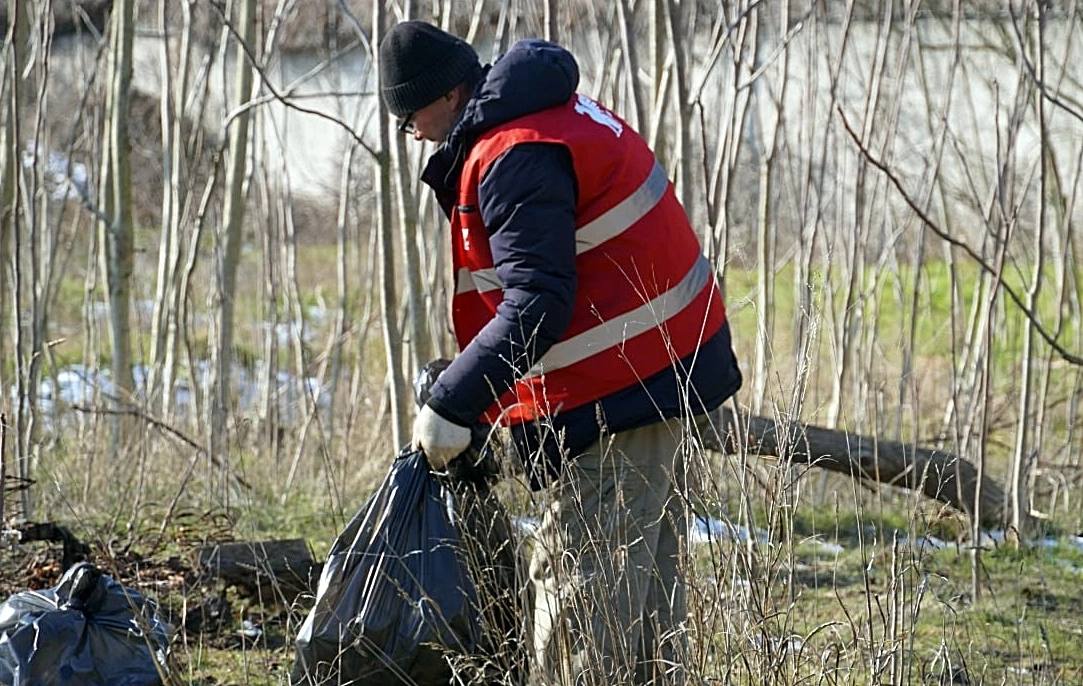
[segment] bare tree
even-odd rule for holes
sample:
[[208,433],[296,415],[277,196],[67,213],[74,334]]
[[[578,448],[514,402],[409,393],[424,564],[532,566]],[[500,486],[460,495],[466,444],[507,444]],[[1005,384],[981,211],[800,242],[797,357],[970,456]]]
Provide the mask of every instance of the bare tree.
[[[161,41],[161,93],[160,114],[163,150],[162,214],[156,286],[151,332],[149,393],[153,399],[155,393],[161,393],[161,414],[168,417],[172,410],[173,393],[177,364],[178,329],[181,323],[183,259],[186,255],[185,222],[190,199],[189,179],[187,166],[191,151],[187,144],[188,129],[185,108],[189,93],[193,33],[192,10],[193,0],[185,0],[180,3],[182,22],[176,62],[171,59],[171,43],[167,38]],[[168,23],[169,10],[165,0],[159,0],[159,20],[163,36],[170,35]]]
[[555,42],[559,42],[558,29],[558,12],[559,4],[554,0],[544,0],[544,38],[549,41]]
[[[133,0],[122,0],[114,5],[111,17],[111,48],[109,52],[105,106],[106,124],[100,181],[100,206],[99,239],[103,278],[108,295],[112,361],[111,366],[114,392],[122,402],[129,400],[133,390],[130,313],[130,296],[134,248],[133,239],[129,127],[133,40],[136,8]],[[118,449],[126,434],[125,428],[130,423],[116,415],[114,423],[114,450]]]
[[[754,412],[761,411],[772,367],[775,321],[775,299],[777,223],[775,214],[777,179],[776,163],[780,147],[785,136],[783,128],[786,124],[784,105],[788,81],[788,52],[783,52],[777,66],[776,77],[771,84],[757,83],[752,85],[758,93],[755,99],[760,120],[761,154],[759,176],[757,227],[757,308],[758,322],[753,373],[752,406]],[[788,3],[780,5],[777,29],[779,36],[785,36],[789,22]],[[755,67],[757,73],[767,69],[766,41],[759,41]],[[757,19],[766,25],[770,18],[763,10],[757,13]]]
[[[736,17],[731,24],[724,11],[717,23],[708,69],[691,95],[700,114],[706,195],[706,206],[709,231],[705,241],[707,255],[714,260],[724,293],[726,285],[726,267],[730,258],[730,231],[732,223],[731,213],[738,194],[730,192],[737,176],[738,164],[745,140],[745,127],[751,104],[751,89],[741,87],[751,70],[750,61],[745,56],[756,51],[758,22],[748,9],[735,8]],[[719,106],[710,109],[707,100],[707,85],[715,60],[721,63],[719,80],[723,81]],[[707,160],[708,140],[707,131],[713,126],[718,131],[712,160]],[[717,119],[710,121],[706,118],[711,109],[718,109]],[[722,61],[723,54],[728,54],[730,59]]]
[[[377,160],[374,166],[375,188],[379,208],[376,214],[376,226],[379,250],[379,279],[376,286],[380,289],[381,314],[383,319],[388,391],[390,396],[392,435],[394,445],[401,445],[408,434],[406,425],[408,402],[402,368],[402,343],[397,319],[398,315],[392,231],[391,162],[390,158],[389,115],[385,105],[380,98],[377,123],[379,140]],[[378,47],[382,39],[386,18],[384,3],[377,0],[373,5],[372,59],[376,75],[377,93],[382,86],[382,77],[380,73]]]
[[665,0],[662,10],[664,15],[666,36],[672,61],[671,84],[675,106],[676,143],[675,156],[676,169],[675,180],[678,196],[689,211],[693,211],[691,174],[693,157],[690,132],[691,107],[688,95],[688,84],[691,77],[686,51],[685,33],[681,24],[682,9],[686,7],[687,3],[678,3],[674,0]]
[[433,357],[423,294],[423,283],[417,237],[418,225],[418,212],[413,191],[412,174],[404,137],[396,137],[391,149],[390,163],[393,169],[396,210],[400,232],[400,242],[403,248],[404,289],[406,313],[406,322],[404,328],[408,333],[409,347],[409,356],[404,359],[405,366],[404,373],[411,379],[419,368]]
[[[229,129],[229,146],[225,174],[223,224],[217,236],[218,259],[215,266],[214,309],[217,317],[216,340],[212,348],[212,379],[207,421],[210,454],[228,466],[225,452],[228,448],[227,432],[230,402],[230,380],[232,368],[237,271],[243,234],[247,186],[246,182],[249,132],[251,123],[251,111],[246,109],[232,119]],[[237,107],[247,102],[252,94],[254,66],[250,62],[249,52],[256,36],[256,0],[239,0],[236,19],[237,35],[234,68],[234,97]],[[223,475],[223,486],[230,484],[227,475]]]
[[[20,160],[18,138],[21,108],[20,104],[21,96],[20,78],[26,57],[27,3],[16,0],[7,0],[6,7],[7,15],[11,20],[3,43],[4,53],[3,70],[0,91],[3,95],[2,108],[0,112],[0,316],[10,318],[13,280],[12,246],[17,225],[18,179]],[[7,337],[0,337],[0,359],[7,359]],[[5,370],[0,365],[0,388],[7,387]],[[0,327],[10,323],[0,319]],[[13,317],[10,325],[15,324]]]
[[[1012,459],[1009,483],[1010,521],[1016,531],[1021,531],[1031,509],[1027,485],[1032,450],[1037,446],[1033,438],[1037,432],[1032,426],[1035,398],[1035,379],[1040,361],[1037,349],[1038,337],[1033,322],[1029,322],[1024,331],[1019,390],[1016,437]],[[1036,97],[1035,103],[1041,142],[1038,165],[1038,197],[1033,235],[1032,274],[1026,293],[1026,308],[1036,311],[1043,284],[1045,261],[1045,242],[1049,209],[1049,195],[1052,185],[1049,179],[1049,159],[1047,103],[1045,97]],[[1038,83],[1046,83],[1046,67],[1044,34],[1046,17],[1043,2],[1028,3],[1025,12],[1036,15],[1030,21],[1034,31],[1029,49],[1033,51]],[[1020,40],[1019,49],[1024,56],[1029,47]]]
[[[33,9],[28,1],[9,0],[7,7],[10,21],[9,34],[6,38],[2,87],[4,108],[0,168],[3,172],[0,182],[0,258],[4,259],[0,265],[3,275],[0,279],[0,315],[9,312],[14,349],[16,402],[15,415],[15,446],[18,477],[29,480],[31,473],[32,446],[31,433],[35,427],[36,390],[33,386],[26,331],[21,313],[25,311],[27,293],[26,282],[29,277],[23,258],[24,242],[29,233],[24,228],[32,222],[27,217],[27,192],[19,144],[25,96],[22,91],[23,74],[29,61],[30,16]],[[25,516],[30,516],[32,505],[29,488],[22,491],[22,507]],[[4,375],[0,371],[0,383]]]
[[646,115],[644,109],[644,99],[639,82],[639,67],[637,43],[633,16],[628,0],[619,0],[616,6],[620,32],[621,44],[621,50],[624,62],[624,74],[628,97],[626,104],[630,103],[631,121],[634,128],[639,131],[644,131],[647,124]]
[[[14,281],[12,257],[18,218],[18,188],[20,159],[18,138],[21,110],[21,76],[28,52],[27,48],[28,2],[16,0],[7,0],[7,16],[11,21],[4,43],[3,72],[0,91],[3,95],[3,108],[0,112],[0,317],[11,317],[12,288]],[[7,359],[7,337],[0,337],[0,359]],[[5,369],[0,364],[0,388],[7,388]],[[9,323],[0,319],[0,328]],[[14,316],[10,325],[15,326]]]
[[667,160],[665,129],[661,125],[666,110],[668,99],[667,95],[670,68],[669,51],[671,45],[666,39],[667,24],[666,17],[668,0],[652,0],[649,10],[648,44],[650,48],[651,103],[650,128],[648,139],[650,145],[660,160]]

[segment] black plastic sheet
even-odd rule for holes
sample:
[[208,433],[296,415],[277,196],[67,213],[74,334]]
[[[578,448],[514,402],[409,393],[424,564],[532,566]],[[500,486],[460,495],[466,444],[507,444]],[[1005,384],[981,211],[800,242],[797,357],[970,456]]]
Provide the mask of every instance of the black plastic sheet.
[[125,587],[87,563],[79,563],[68,570],[54,589],[16,593],[0,606],[0,683],[15,686],[146,686],[161,684],[159,666],[164,664],[170,627],[158,618],[156,605],[136,591]]

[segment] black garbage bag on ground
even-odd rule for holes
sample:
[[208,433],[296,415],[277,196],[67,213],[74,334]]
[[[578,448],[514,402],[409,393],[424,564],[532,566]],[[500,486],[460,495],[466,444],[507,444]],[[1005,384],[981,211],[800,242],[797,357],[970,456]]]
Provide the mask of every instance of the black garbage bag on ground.
[[[291,678],[292,684],[419,684],[449,684],[453,663],[469,663],[476,656],[483,665],[470,667],[474,674],[496,665],[490,657],[497,644],[518,655],[522,617],[516,608],[515,559],[507,516],[485,485],[449,481],[432,474],[423,453],[405,449],[393,464],[386,479],[334,542],[320,579],[315,605],[300,629],[296,642],[297,654]],[[513,675],[522,672],[516,664],[509,665]],[[460,531],[472,531],[464,538]]]
[[397,458],[383,483],[334,542],[321,575],[315,606],[298,632],[297,657],[292,677],[294,683],[372,684],[427,683],[446,683],[449,675],[444,650],[468,653],[475,649],[481,636],[475,607],[477,594],[460,555],[460,543],[448,490],[432,476],[424,456],[418,451],[405,451]]
[[[457,682],[516,685],[526,683],[528,658],[526,645],[532,605],[509,516],[490,487],[499,479],[499,464],[489,445],[489,427],[480,424],[472,428],[472,441],[467,450],[450,463],[446,474],[432,474],[422,453],[404,448],[380,487],[335,540],[321,578],[315,604],[297,636],[297,656],[291,678],[292,684],[447,684],[453,673]],[[451,362],[439,358],[426,364],[414,381],[415,399],[419,407],[428,400],[432,384]]]
[[463,553],[476,587],[482,634],[479,650],[472,654],[456,656],[455,665],[457,683],[499,686],[519,686],[527,682],[529,658],[527,639],[533,618],[533,602],[530,585],[525,582],[525,568],[519,552],[518,542],[506,509],[486,483],[451,478],[448,485],[454,494],[463,544]]
[[0,684],[18,686],[146,686],[161,684],[159,668],[164,663],[170,627],[158,618],[156,605],[136,591],[123,586],[85,561],[69,568],[55,588],[14,594],[0,606]]

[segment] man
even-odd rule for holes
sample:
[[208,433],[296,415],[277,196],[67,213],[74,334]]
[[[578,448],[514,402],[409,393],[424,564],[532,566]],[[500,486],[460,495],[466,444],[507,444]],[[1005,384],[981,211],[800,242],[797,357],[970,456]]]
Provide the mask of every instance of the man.
[[641,137],[611,111],[576,90],[580,74],[574,57],[559,46],[539,40],[521,41],[490,67],[483,68],[470,45],[424,22],[396,24],[380,45],[381,94],[405,134],[440,144],[422,173],[449,218],[455,285],[452,313],[461,353],[439,378],[414,424],[413,440],[438,470],[468,446],[471,425],[479,421],[509,426],[534,488],[547,488],[549,496],[530,567],[535,594],[533,646],[538,670],[549,683],[680,683],[685,599],[676,564],[688,532],[683,499],[684,456],[689,447],[689,418],[716,408],[741,386],[719,289],[670,182]]

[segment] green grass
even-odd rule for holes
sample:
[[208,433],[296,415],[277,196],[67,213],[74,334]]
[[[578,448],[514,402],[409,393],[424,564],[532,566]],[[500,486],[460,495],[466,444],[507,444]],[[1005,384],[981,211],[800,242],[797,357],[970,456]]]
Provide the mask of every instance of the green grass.
[[[729,674],[734,683],[773,683],[757,679],[761,669],[772,669],[782,684],[821,673],[823,654],[839,655],[836,683],[871,684],[874,657],[894,653],[919,684],[933,678],[939,669],[936,656],[945,652],[965,661],[972,680],[981,675],[987,683],[1074,684],[1083,678],[1083,604],[1077,591],[1083,579],[1083,552],[1071,546],[1017,550],[1006,544],[982,553],[982,595],[976,602],[970,595],[970,555],[964,544],[937,550],[899,541],[893,569],[891,545],[895,531],[935,535],[952,542],[961,529],[952,520],[908,511],[903,500],[860,492],[856,501],[841,487],[838,504],[825,504],[807,488],[793,511],[767,508],[758,489],[751,495],[755,526],[779,525],[794,532],[791,540],[774,535],[775,544],[756,547],[753,571],[737,563],[740,547],[727,542],[713,548],[697,546],[697,582],[727,593],[721,602],[731,623],[717,628],[708,675]],[[328,504],[328,496],[307,482],[280,505],[273,492],[262,488],[209,515],[189,505],[178,511],[156,560],[185,555],[218,525],[243,540],[304,537],[321,559],[342,522]],[[274,616],[282,610],[234,598],[235,618],[216,636],[183,635],[175,646],[174,658],[182,684],[284,684],[292,656],[292,634],[304,613],[304,606],[293,608],[291,629],[274,625],[275,645],[243,646],[236,636],[245,607]],[[153,537],[174,482],[153,483],[134,535],[137,552]],[[766,659],[754,641],[785,641],[794,636],[809,637],[797,655],[776,654],[777,666],[745,661]],[[105,511],[97,510],[100,518],[82,522],[81,531],[98,530],[98,540],[126,540],[125,518],[110,523]],[[347,518],[360,504],[369,490],[361,483],[341,496]],[[901,598],[901,611],[908,617],[891,637],[886,620],[893,598]],[[753,582],[752,596],[732,595],[727,584],[732,575]],[[255,466],[245,474],[266,484],[269,475]],[[157,596],[164,603],[179,607],[180,599],[163,590]],[[811,539],[842,544],[838,554]],[[214,592],[214,588],[191,588],[194,597]],[[190,487],[195,495],[209,487],[199,480]],[[726,511],[735,511],[735,503],[726,503]]]
[[[1073,548],[1013,550],[1006,546],[982,554],[982,596],[970,598],[970,553],[953,545],[943,550],[901,548],[892,577],[890,542],[895,531],[955,541],[966,533],[966,522],[931,507],[911,511],[910,502],[893,491],[853,493],[848,480],[833,475],[822,481],[816,471],[804,477],[798,505],[787,511],[757,488],[751,498],[753,527],[774,528],[774,539],[792,528],[792,544],[761,553],[757,563],[764,582],[754,601],[728,598],[735,620],[731,637],[715,636],[714,674],[731,673],[736,683],[757,682],[744,661],[766,659],[745,640],[755,636],[814,635],[799,655],[780,658],[781,667],[796,675],[816,674],[826,654],[838,656],[837,683],[869,683],[877,654],[897,652],[917,682],[934,679],[940,654],[965,658],[970,675],[990,683],[1083,684],[1083,607],[1076,591],[1083,580],[1083,553]],[[303,537],[322,559],[338,530],[374,487],[393,454],[378,440],[371,455],[359,453],[366,440],[339,446],[329,460],[313,448],[319,434],[311,434],[297,482],[284,501],[279,499],[300,430],[283,427],[280,455],[269,455],[258,426],[245,418],[244,435],[228,458],[254,485],[252,492],[234,492],[226,504],[213,470],[200,461],[157,556],[182,555],[216,532],[249,540]],[[175,441],[163,441],[147,455],[95,455],[95,483],[86,502],[81,498],[89,453],[104,444],[104,428],[88,436],[72,435],[47,444],[38,458],[39,502],[59,520],[74,519],[90,541],[152,541],[193,452]],[[946,264],[932,260],[921,267],[917,318],[910,321],[910,295],[917,276],[904,264],[874,283],[871,272],[860,286],[858,308],[876,321],[863,323],[876,354],[868,386],[881,394],[868,424],[894,413],[904,345],[911,326],[915,326],[915,377],[922,405],[906,415],[902,431],[924,436],[939,422],[950,383],[953,345],[966,323],[958,321],[952,337],[950,277]],[[189,635],[190,644],[176,651],[182,682],[198,684],[282,684],[292,658],[290,646],[241,648]],[[1025,318],[1002,297],[993,353],[994,399],[1013,413]],[[239,273],[237,357],[248,364],[262,356],[260,255],[258,250],[245,253]],[[788,379],[793,375],[794,282],[789,264],[775,274],[773,346],[778,376],[769,399],[785,407]],[[730,269],[726,274],[729,315],[739,357],[746,372],[751,371],[757,322],[755,271]],[[75,270],[64,276],[53,316],[65,340],[52,349],[58,365],[82,360],[84,276]],[[336,257],[333,245],[298,246],[299,285],[303,306],[334,301]],[[824,403],[827,374],[838,363],[827,320],[821,319],[804,419],[814,419]],[[376,325],[363,348],[352,338],[344,348],[347,366],[361,355],[367,381],[378,395],[383,371],[383,344]],[[1010,421],[992,434],[988,466],[995,476],[1003,475],[1013,431]],[[831,291],[841,308],[842,277],[836,269],[829,284],[821,271],[813,275],[814,304],[821,314]],[[889,637],[883,616],[895,596],[917,620]],[[696,560],[703,577],[732,577],[734,552],[723,547],[719,560]],[[966,262],[958,270],[964,318],[976,296],[978,270]],[[374,286],[351,273],[350,323],[360,319],[363,293]],[[1054,445],[1068,434],[1063,406],[1048,413],[1047,439]],[[1051,276],[1037,308],[1041,321],[1051,328],[1056,315]],[[190,304],[205,313],[210,278],[200,271]],[[1050,398],[1062,397],[1074,388],[1075,374],[1053,376]],[[1075,532],[1080,517],[1063,506],[1051,526]],[[305,354],[310,361],[325,345],[328,323],[312,326],[316,335]],[[196,356],[206,355],[207,324],[190,331]],[[135,349],[149,352],[149,325],[136,327]],[[102,340],[99,363],[108,363],[108,337],[104,319],[97,324]],[[711,513],[738,512],[737,500],[713,503]],[[132,512],[142,464],[147,474],[138,511]],[[1080,322],[1066,322],[1061,341],[1078,338]],[[279,363],[293,370],[292,349],[279,347]],[[291,317],[282,295],[273,306],[283,322]],[[136,298],[150,298],[152,281],[138,283]],[[515,511],[524,512],[531,500],[516,492]],[[845,546],[836,556],[813,538]],[[357,421],[374,424],[375,394],[372,408]],[[1024,282],[1016,271],[1006,276],[1015,289]],[[180,427],[201,438],[201,423]],[[146,256],[137,273],[155,273]]]
[[[793,683],[800,679],[833,674],[826,683],[873,684],[873,665],[885,666],[885,656],[894,654],[909,683],[936,683],[945,654],[965,666],[972,683],[1075,684],[1083,677],[1083,626],[1079,621],[1083,606],[1077,590],[1083,579],[1083,552],[1071,546],[1023,548],[1002,545],[984,551],[981,558],[981,598],[971,597],[969,549],[960,544],[937,550],[899,539],[893,555],[891,534],[884,540],[866,534],[864,548],[858,545],[859,518],[853,511],[826,516],[823,508],[802,504],[794,513],[795,544],[777,543],[755,547],[755,573],[750,590],[731,592],[728,580],[746,545],[729,543],[696,547],[697,582],[722,597],[692,611],[698,613],[721,609],[723,620],[713,638],[712,657],[703,673],[717,678],[726,673],[733,683]],[[292,638],[283,625],[270,623],[273,647],[244,645],[235,637],[242,612],[236,610],[233,624],[217,637],[190,636],[173,654],[184,684],[284,684],[293,657]],[[839,553],[808,540],[815,533],[821,541],[839,541],[845,547]],[[771,665],[761,662],[771,651],[751,649],[765,641],[775,644]],[[801,638],[799,652],[777,649],[794,635]],[[893,635],[889,630],[893,598],[900,614]],[[888,518],[892,526],[906,519],[904,513],[891,511]],[[832,670],[826,670],[823,655],[839,656]],[[293,630],[303,615],[303,607],[293,609]],[[747,568],[738,564],[737,579],[746,579]],[[884,522],[861,519],[879,529]],[[243,600],[234,600],[234,608],[243,608]],[[838,539],[823,530],[838,530]],[[275,519],[265,525],[286,524]]]
[[[739,636],[771,637],[777,644],[791,636],[808,637],[799,651],[784,655],[767,672],[782,682],[768,680],[760,662],[755,669],[743,664],[740,645],[721,633],[715,642],[717,668],[728,670],[738,683],[785,683],[822,674],[824,655],[834,654],[840,657],[839,683],[873,683],[873,664],[884,665],[884,656],[893,654],[909,677],[903,683],[923,683],[937,672],[936,656],[947,651],[957,663],[963,660],[972,683],[1051,683],[1074,684],[1083,678],[1083,630],[1078,619],[1083,607],[1076,590],[1083,579],[1083,569],[1072,563],[1078,551],[999,548],[983,553],[981,597],[975,601],[970,593],[970,557],[965,548],[928,549],[902,543],[893,557],[890,544],[867,544],[863,550],[849,544],[842,553],[825,552],[820,547],[806,543],[795,547],[792,558],[763,550],[760,557],[762,565],[776,565],[760,570],[760,577],[773,579],[761,598],[754,584],[750,600],[722,600],[749,617],[724,626]],[[893,602],[900,602],[898,620],[892,621]],[[700,561],[708,569],[718,564]]]
[[288,682],[288,675],[293,656],[284,649],[270,649],[255,647],[247,647],[243,649],[203,646],[197,646],[186,656],[181,656],[177,661],[181,670],[178,675],[182,682],[194,686],[216,686],[230,684],[243,684],[247,686],[279,686]]
[[[946,262],[931,259],[921,266],[918,276],[909,265],[899,265],[897,270],[883,273],[879,282],[870,270],[866,273],[864,282],[856,285],[855,305],[869,312],[875,308],[877,337],[890,364],[901,362],[901,345],[914,326],[916,351],[918,357],[950,360],[952,341],[952,303],[951,270]],[[759,281],[754,270],[728,269],[725,274],[729,315],[734,334],[745,342],[743,348],[751,355],[759,314],[754,306]],[[1023,311],[1002,291],[995,311],[999,321],[994,342],[994,366],[1000,372],[1017,366],[1028,321]],[[790,337],[795,310],[793,265],[789,262],[775,272],[773,309],[776,355],[792,349]],[[956,287],[959,292],[960,319],[955,322],[957,345],[961,345],[970,311],[979,295],[980,268],[969,261],[956,266]],[[839,269],[834,269],[829,284],[821,270],[814,270],[811,279],[814,311],[826,314],[828,288],[834,293],[837,307],[841,307],[847,285]],[[1055,331],[1057,312],[1055,273],[1047,266],[1035,314],[1043,327],[1051,333]],[[1081,322],[1065,316],[1059,339],[1070,351],[1080,334]],[[1013,271],[1005,274],[1004,282],[1025,300],[1026,284],[1023,276]],[[920,278],[916,317],[910,313],[914,284]],[[1083,276],[1077,275],[1076,292],[1083,292]]]

